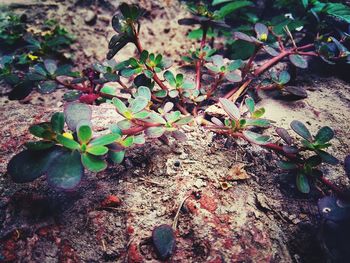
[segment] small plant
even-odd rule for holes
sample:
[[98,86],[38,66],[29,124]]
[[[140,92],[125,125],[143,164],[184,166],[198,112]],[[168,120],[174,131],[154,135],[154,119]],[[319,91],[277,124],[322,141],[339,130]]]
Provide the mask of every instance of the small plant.
[[265,112],[265,108],[260,108],[256,109],[254,101],[252,98],[249,97],[245,99],[245,105],[247,110],[243,112],[242,106],[240,110],[234,103],[229,100],[221,97],[220,102],[221,106],[227,114],[229,118],[225,118],[223,122],[219,119],[215,117],[212,117],[211,120],[214,126],[207,126],[215,131],[224,134],[235,137],[242,138],[250,142],[260,145],[265,145],[272,141],[269,136],[259,134],[252,131],[249,129],[260,128],[266,128],[270,126],[270,121],[266,119],[261,118]]
[[36,85],[39,92],[47,93],[54,91],[58,84],[54,77],[64,75],[72,76],[71,67],[67,64],[57,68],[57,62],[52,60],[53,57],[60,58],[64,58],[62,55],[67,48],[74,42],[74,37],[71,35],[55,21],[46,21],[41,30],[29,28],[26,23],[26,15],[18,16],[7,12],[3,12],[0,17],[0,46],[5,52],[0,58],[0,80],[11,86],[12,90],[8,94],[10,99],[23,99],[31,93]]
[[[108,164],[100,157],[108,153],[107,145],[114,143],[121,136],[116,133],[111,133],[94,138],[92,138],[91,121],[90,123],[91,113],[89,107],[83,104],[70,104],[66,108],[64,113],[54,113],[50,122],[46,122],[34,125],[29,128],[30,133],[42,140],[38,141],[28,142],[25,145],[26,149],[14,157],[8,165],[8,172],[13,180],[19,183],[30,182],[43,175],[46,174],[49,183],[55,187],[69,190],[78,185],[84,175],[84,168],[94,172],[100,171],[106,168]],[[65,122],[68,127],[65,131]]]
[[288,160],[283,160],[279,161],[278,166],[283,169],[289,171],[288,176],[296,176],[296,184],[300,192],[305,193],[309,193],[310,189],[310,185],[309,184],[310,180],[323,179],[322,175],[322,171],[317,168],[323,163],[334,165],[338,164],[338,160],[333,156],[323,150],[332,145],[328,142],[335,136],[333,130],[327,126],[322,127],[314,137],[311,134],[304,124],[296,120],[291,123],[291,127],[302,139],[299,144],[296,144],[292,138],[285,129],[279,127],[276,131],[286,144],[283,147],[283,151],[287,154]]
[[[287,58],[291,64],[302,69],[308,66],[305,56],[321,57],[331,62],[346,58],[348,53],[344,46],[333,37],[330,42],[322,37],[317,37],[315,43],[301,43],[302,39],[294,37],[291,31],[296,31],[296,25],[289,22],[283,26],[275,21],[267,26],[254,20],[254,26],[233,33],[233,41],[241,43],[242,48],[253,47],[253,52],[246,58],[226,59],[223,50],[216,50],[213,42],[207,43],[207,32],[213,32],[228,36],[227,17],[254,4],[249,1],[218,1],[214,0],[211,6],[190,4],[193,17],[180,20],[179,24],[190,25],[199,25],[201,36],[200,45],[183,57],[186,66],[194,68],[195,82],[190,81],[188,74],[171,69],[172,60],[144,49],[139,38],[142,17],[146,11],[135,5],[121,4],[118,12],[112,19],[112,25],[117,34],[112,37],[109,43],[108,60],[85,68],[81,73],[73,72],[68,65],[58,65],[54,60],[41,58],[28,66],[28,71],[19,73],[15,65],[20,59],[15,56],[3,56],[0,63],[1,77],[8,82],[12,82],[25,98],[35,85],[40,92],[48,93],[60,86],[70,89],[63,98],[68,102],[63,113],[55,113],[50,121],[30,127],[30,132],[42,140],[25,144],[27,149],[12,158],[8,166],[8,171],[15,182],[29,182],[46,173],[48,180],[53,186],[65,189],[72,189],[79,183],[84,174],[84,169],[97,173],[107,168],[107,161],[121,164],[128,149],[145,143],[147,139],[160,139],[167,144],[169,136],[179,140],[187,138],[180,128],[184,125],[192,125],[195,118],[207,128],[221,134],[242,139],[277,152],[286,158],[279,165],[296,177],[298,189],[304,193],[309,193],[311,179],[318,179],[333,187],[321,174],[318,166],[322,163],[336,164],[337,160],[325,151],[334,135],[333,131],[328,127],[324,127],[313,137],[302,123],[295,121],[291,124],[292,129],[304,139],[297,145],[284,128],[276,130],[286,144],[282,145],[272,142],[272,138],[264,131],[271,126],[271,121],[263,118],[266,109],[257,107],[253,98],[260,89],[275,89],[305,98],[305,93],[287,86],[291,77],[287,71],[275,72],[272,66]],[[84,104],[99,104],[104,102],[113,104],[122,119],[110,127],[106,135],[94,138],[92,134],[90,107]],[[138,54],[118,63],[112,59],[128,43],[134,44]],[[207,108],[220,104],[225,114],[210,116]],[[259,65],[254,62],[260,54],[268,55],[270,59]],[[270,78],[260,81],[260,77],[269,70]],[[329,46],[332,42],[338,50],[334,53],[334,46],[328,50],[323,45]],[[65,79],[61,76],[71,77]]]

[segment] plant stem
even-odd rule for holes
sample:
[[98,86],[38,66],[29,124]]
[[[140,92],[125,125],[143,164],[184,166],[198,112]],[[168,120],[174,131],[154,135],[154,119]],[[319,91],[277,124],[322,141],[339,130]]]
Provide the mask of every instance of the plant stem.
[[199,90],[201,86],[201,69],[203,62],[202,53],[201,55],[204,45],[205,47],[207,32],[208,28],[207,26],[203,26],[202,30],[203,30],[202,38],[200,44],[200,56],[201,56],[196,62],[196,89]]
[[[155,71],[150,67],[147,64],[146,66],[148,70],[152,71],[153,75],[153,79],[158,85],[162,90],[166,90],[167,91],[168,89],[164,84],[159,78]],[[134,43],[140,55],[142,53],[143,49],[142,45],[141,44],[140,40],[137,33],[135,31],[134,34]]]
[[216,90],[221,82],[223,77],[223,73],[220,73],[219,77],[215,79],[215,81],[212,85],[211,89],[208,91],[206,95],[207,99],[209,99],[214,91]]
[[255,46],[255,48],[254,52],[250,58],[246,65],[242,71],[242,79],[246,78],[245,77],[249,72],[251,68],[253,62],[256,57],[258,52],[259,52],[262,47],[262,45],[258,45],[260,46]]
[[123,135],[134,135],[139,133],[145,130],[148,127],[142,126],[135,126],[137,127],[133,127],[128,129],[122,130]]
[[265,71],[277,63],[285,57],[293,53],[290,51],[282,51],[280,54],[267,61],[267,62],[255,70],[253,74],[254,74],[255,78],[256,77],[260,75]]
[[346,195],[345,195],[343,191],[338,187],[326,178],[323,176],[319,178],[319,179],[323,184],[327,186],[332,190],[335,192],[341,197],[348,199],[350,197]]
[[175,106],[179,109],[181,113],[185,115],[189,115],[189,113],[186,109],[186,108],[181,105],[179,104],[181,103],[175,103]]

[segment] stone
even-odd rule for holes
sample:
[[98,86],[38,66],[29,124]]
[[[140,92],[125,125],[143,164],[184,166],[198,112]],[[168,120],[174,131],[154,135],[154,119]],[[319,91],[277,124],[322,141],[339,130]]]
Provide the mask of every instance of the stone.
[[86,24],[90,25],[94,25],[96,22],[97,18],[97,14],[91,10],[89,10],[83,15],[85,16],[84,21]]
[[158,256],[161,260],[165,260],[171,257],[175,249],[176,242],[175,237],[175,235],[171,226],[163,224],[155,228],[154,229],[152,235],[152,239],[156,252]]

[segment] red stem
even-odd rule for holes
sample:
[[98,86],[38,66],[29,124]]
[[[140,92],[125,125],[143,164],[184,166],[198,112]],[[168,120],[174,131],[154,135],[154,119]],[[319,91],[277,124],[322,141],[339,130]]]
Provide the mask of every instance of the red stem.
[[251,66],[258,53],[262,47],[262,45],[258,45],[260,46],[256,46],[254,52],[250,58],[246,65],[242,71],[242,78],[243,80],[246,75],[247,75],[251,68]]
[[[146,65],[147,69],[152,71],[153,75],[153,80],[158,84],[160,88],[164,90],[168,90],[168,89],[164,84],[159,78],[157,74],[156,74],[152,68]],[[137,33],[136,34],[136,30],[134,33],[135,39],[134,38],[134,43],[139,53],[141,54],[143,50],[143,48],[141,44],[140,40]]]
[[145,130],[148,127],[140,126],[135,126],[137,127],[133,127],[128,129],[122,130],[123,135],[134,135],[139,133]]
[[223,77],[223,73],[220,73],[219,77],[216,79],[211,88],[207,93],[206,95],[208,100],[209,99],[214,91],[215,91],[221,82]]
[[350,197],[346,195],[345,195],[343,191],[340,188],[333,184],[333,183],[323,176],[319,178],[320,181],[331,189],[335,192],[341,197],[348,199]]
[[[201,68],[203,63],[203,59],[201,56],[196,62],[196,89],[199,90],[201,86]],[[207,32],[208,28],[207,26],[203,26],[203,33],[202,38],[200,44],[200,55],[204,45],[205,47]]]
[[175,104],[178,109],[179,109],[181,113],[185,115],[189,115],[189,113],[186,109],[186,108],[181,105],[179,104],[181,103],[177,103]]
[[285,57],[293,53],[290,51],[282,51],[278,56],[274,57],[258,68],[253,72],[254,76],[258,76],[268,69],[269,68],[277,63]]

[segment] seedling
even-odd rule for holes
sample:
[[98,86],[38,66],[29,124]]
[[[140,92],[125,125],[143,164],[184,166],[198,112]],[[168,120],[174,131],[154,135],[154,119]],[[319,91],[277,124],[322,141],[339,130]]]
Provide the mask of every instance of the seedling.
[[287,145],[283,146],[284,152],[291,157],[288,161],[279,161],[278,166],[284,170],[288,170],[290,176],[296,176],[296,184],[300,192],[305,193],[309,193],[310,189],[309,181],[312,179],[322,179],[323,173],[318,167],[323,163],[334,165],[338,164],[338,160],[333,156],[325,151],[325,149],[332,145],[328,142],[335,136],[333,130],[327,126],[321,128],[314,137],[311,134],[304,124],[296,120],[291,123],[291,127],[302,139],[300,142],[301,145],[294,143],[294,141],[287,131],[281,128],[277,129],[277,133],[284,141]]
[[[46,173],[48,181],[52,186],[66,190],[70,190],[78,185],[84,175],[84,168],[94,172],[100,171],[106,168],[107,164],[102,158],[109,150],[106,146],[116,141],[120,137],[118,134],[112,133],[93,138],[90,121],[91,115],[91,111],[87,105],[74,103],[66,107],[64,113],[55,113],[52,117],[50,122],[46,122],[34,125],[29,128],[30,133],[42,140],[29,142],[25,144],[26,149],[12,158],[8,165],[8,172],[14,182],[21,183],[30,182]],[[63,129],[66,122],[68,129]]]
[[285,85],[290,81],[291,77],[287,70],[286,72],[285,70],[278,73],[280,74],[278,74],[274,71],[270,72],[271,78],[272,79],[266,79],[262,82],[260,88],[259,86],[259,90],[276,90],[283,94],[285,93],[291,95],[293,95],[299,98],[304,98],[308,97],[306,92],[303,88],[294,86],[291,86]]
[[265,112],[265,108],[260,108],[256,109],[254,101],[252,98],[249,97],[245,99],[245,105],[248,111],[242,112],[242,108],[240,109],[232,102],[230,100],[223,98],[220,99],[220,104],[221,106],[227,114],[229,118],[225,118],[223,122],[219,119],[217,117],[213,117],[211,120],[215,126],[213,127],[209,126],[210,128],[215,130],[215,131],[235,137],[243,138],[244,139],[255,144],[261,145],[265,145],[271,142],[271,138],[266,135],[262,135],[252,131],[249,129],[256,128],[266,128],[270,126],[270,121],[266,119],[261,118]]

